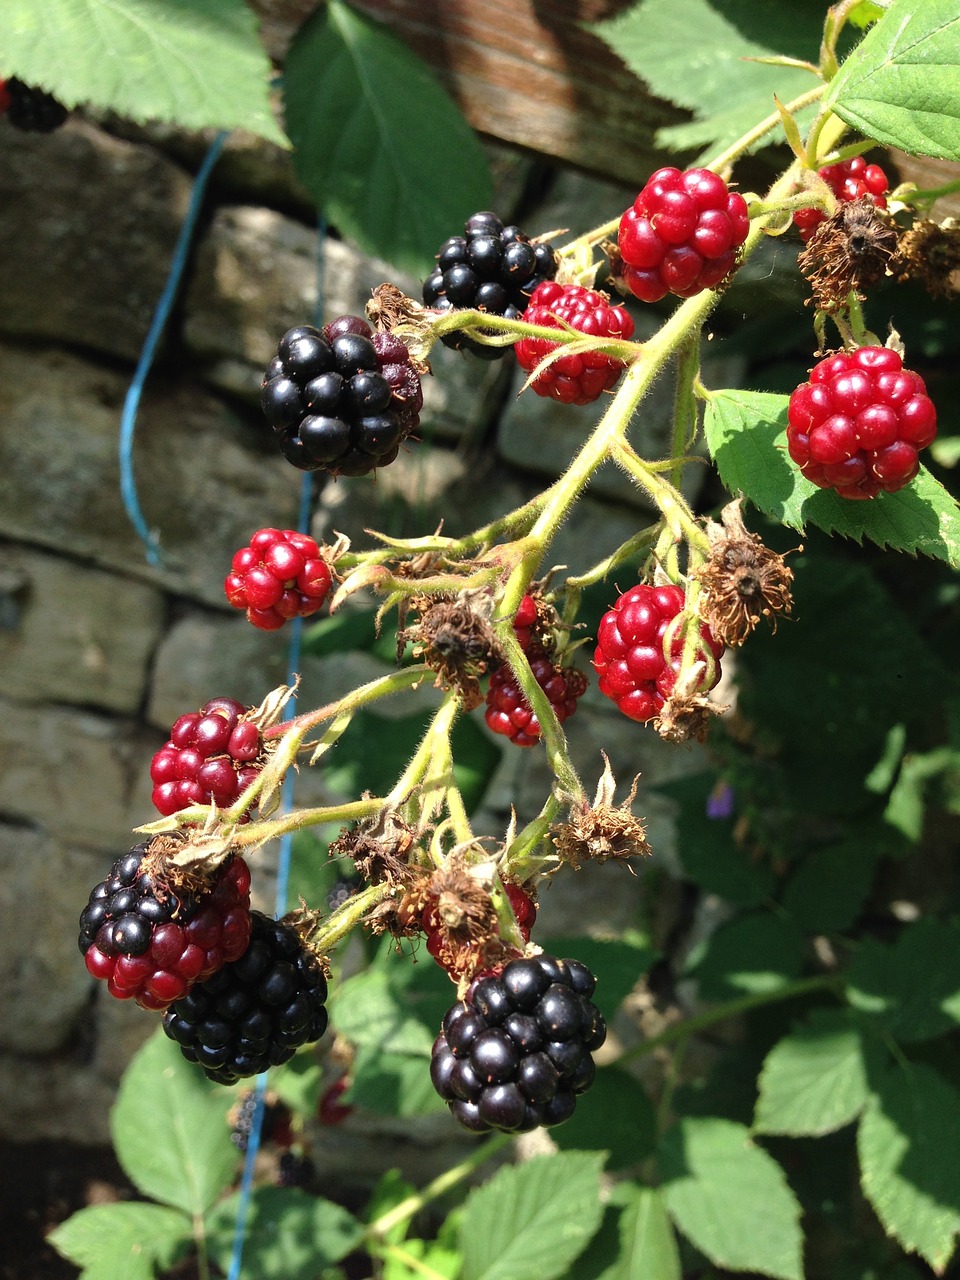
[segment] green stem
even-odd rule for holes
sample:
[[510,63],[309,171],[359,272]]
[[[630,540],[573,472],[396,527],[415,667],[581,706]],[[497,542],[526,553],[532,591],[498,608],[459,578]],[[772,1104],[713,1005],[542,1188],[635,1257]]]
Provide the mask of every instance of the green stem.
[[[778,109],[766,117],[759,124],[714,158],[705,166],[718,173],[729,167],[769,133],[781,124],[781,115]],[[826,84],[819,84],[785,105],[784,110],[793,113],[819,100],[826,88]]]
[[384,798],[368,797],[360,800],[333,805],[296,810],[280,818],[265,820],[238,826],[231,840],[233,846],[239,848],[255,848],[283,835],[327,823],[346,824],[374,816],[384,808],[387,802]]
[[369,1240],[384,1240],[393,1229],[407,1222],[425,1207],[465,1180],[478,1168],[508,1145],[512,1139],[508,1134],[498,1134],[477,1147],[470,1155],[459,1164],[439,1175],[419,1191],[414,1193],[372,1222],[365,1228],[364,1237]]
[[362,922],[371,908],[390,895],[393,890],[389,884],[383,883],[375,885],[370,885],[354,894],[340,907],[328,917],[319,923],[309,936],[310,945],[321,955],[326,955],[345,937]]
[[400,1245],[394,1244],[388,1244],[377,1250],[378,1256],[385,1258],[392,1258],[399,1262],[409,1270],[423,1276],[427,1280],[448,1280],[448,1278],[425,1263]]
[[297,717],[266,732],[263,736],[268,738],[293,729],[308,731],[324,721],[346,713],[352,713],[366,705],[379,699],[415,686],[434,674],[426,664],[416,664],[369,682],[360,686],[336,701]]
[[757,993],[738,998],[672,1025],[658,1035],[627,1050],[617,1059],[618,1063],[633,1061],[659,1049],[679,1042],[712,1026],[768,1004],[796,998],[817,991],[832,991],[838,993],[843,981],[835,975],[822,975],[789,983],[770,991]]
[[204,1223],[202,1214],[195,1214],[193,1218],[193,1236],[196,1248],[196,1255],[198,1280],[210,1280],[210,1273]]

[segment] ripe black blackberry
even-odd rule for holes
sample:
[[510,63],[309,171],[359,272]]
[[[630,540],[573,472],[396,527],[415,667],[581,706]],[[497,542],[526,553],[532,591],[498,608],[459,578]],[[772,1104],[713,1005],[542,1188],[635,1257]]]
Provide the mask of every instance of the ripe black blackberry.
[[253,911],[251,939],[244,956],[194,987],[165,1013],[162,1024],[166,1034],[178,1043],[185,1058],[200,1065],[209,1079],[229,1085],[289,1060],[299,1046],[319,1039],[327,1025],[326,999],[328,986],[318,957],[306,947],[294,927]]
[[0,98],[7,101],[6,112],[11,125],[23,131],[40,132],[52,132],[63,124],[68,114],[67,108],[49,93],[25,84],[15,76],[0,83]]
[[537,1127],[558,1125],[572,1116],[577,1096],[592,1084],[596,1069],[590,1052],[603,1044],[607,1032],[602,1015],[589,998],[595,989],[595,977],[582,962],[543,955],[510,961],[499,976],[484,976],[475,981],[465,997],[448,1011],[432,1052],[431,1080],[454,1116],[465,1128],[482,1133],[492,1128],[508,1132],[527,1132]]
[[[442,245],[437,258],[437,266],[422,286],[425,306],[438,311],[447,311],[474,308],[514,320],[521,318],[535,288],[546,280],[555,278],[558,262],[557,255],[548,243],[533,244],[516,226],[504,226],[500,218],[492,212],[479,212],[467,220],[464,235],[451,237]],[[502,358],[508,347],[482,345],[458,331],[440,337],[444,344],[455,349],[467,350],[487,360]]]
[[423,401],[420,380],[404,343],[385,330],[374,333],[362,317],[342,316],[320,329],[305,324],[289,330],[279,341],[277,355],[268,365],[261,384],[261,406],[269,424],[280,438],[283,456],[302,471],[324,470],[336,475],[360,476],[395,460],[401,444],[417,427]]

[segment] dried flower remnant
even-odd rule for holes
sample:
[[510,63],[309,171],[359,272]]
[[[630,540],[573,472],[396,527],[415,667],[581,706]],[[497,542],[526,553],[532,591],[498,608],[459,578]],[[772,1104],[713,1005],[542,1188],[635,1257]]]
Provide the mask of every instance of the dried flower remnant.
[[747,529],[742,519],[741,500],[737,499],[726,506],[721,513],[722,524],[710,521],[706,531],[711,544],[711,557],[696,572],[704,593],[699,606],[701,616],[716,638],[731,646],[741,646],[763,617],[768,618],[775,631],[778,616],[792,611],[791,583],[794,576],[783,557],[765,546],[759,536]]
[[960,296],[960,224],[955,218],[949,218],[940,223],[929,220],[919,220],[901,239],[897,277],[899,281],[918,281],[934,297],[953,299]]
[[499,646],[489,620],[464,594],[458,597],[418,598],[411,602],[411,608],[422,611],[419,620],[403,629],[402,638],[413,643],[413,652],[437,673],[437,687],[457,689],[466,710],[472,710],[484,701],[478,678],[499,661]]
[[654,721],[654,727],[662,739],[674,743],[681,743],[691,741],[704,742],[707,738],[710,718],[723,713],[728,708],[700,692],[704,663],[695,663],[686,675],[679,678],[673,690],[664,703],[660,713]]
[[833,215],[821,224],[798,258],[798,266],[810,284],[813,294],[811,301],[820,311],[835,312],[845,307],[852,291],[862,300],[861,290],[879,281],[891,268],[897,254],[898,236],[888,217],[874,206],[869,196],[841,204]]
[[620,805],[613,805],[616,783],[607,755],[603,754],[604,766],[593,803],[577,800],[571,807],[567,822],[555,825],[551,830],[551,837],[561,859],[577,871],[584,862],[625,861],[631,857],[648,856],[652,851],[646,839],[646,831],[642,821],[634,816],[631,809],[636,796],[639,778],[635,778],[625,799]]

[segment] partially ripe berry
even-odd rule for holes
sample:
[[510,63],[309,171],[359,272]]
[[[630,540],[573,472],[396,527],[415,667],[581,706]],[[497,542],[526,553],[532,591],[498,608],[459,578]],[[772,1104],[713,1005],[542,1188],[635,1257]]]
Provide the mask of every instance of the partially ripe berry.
[[[507,736],[516,746],[529,747],[539,741],[542,731],[539,721],[523,694],[511,669],[504,665],[491,674],[486,701],[485,722],[493,732]],[[558,720],[562,723],[576,711],[577,703],[587,688],[587,679],[583,672],[573,667],[559,667],[540,647],[532,646],[527,653],[533,675],[551,703]]]
[[[867,196],[876,208],[884,210],[887,206],[886,193],[889,189],[889,182],[882,168],[875,164],[868,164],[862,155],[848,160],[819,168],[819,176],[827,182],[838,201],[844,204]],[[808,242],[813,236],[818,226],[826,220],[826,214],[820,209],[810,208],[795,211],[793,219],[803,241]]]
[[[570,327],[590,337],[628,340],[634,332],[633,320],[622,305],[612,305],[606,296],[576,284],[561,285],[554,281],[547,281],[537,286],[522,317],[524,322],[554,328]],[[603,391],[613,388],[625,366],[623,362],[595,351],[558,356],[535,377],[531,385],[536,394],[570,404],[582,405],[595,401]],[[545,357],[559,348],[561,344],[538,338],[521,338],[514,347],[518,363],[530,375]]]
[[152,801],[161,814],[168,816],[192,805],[214,803],[220,808],[229,808],[260,772],[265,756],[263,743],[257,725],[247,717],[247,708],[232,698],[218,698],[209,701],[200,711],[183,714],[171,727],[169,740],[152,758],[150,773],[153,784]]
[[882,492],[897,492],[919,473],[919,452],[935,440],[937,429],[936,411],[921,376],[903,368],[901,356],[890,348],[866,346],[825,358],[814,367],[808,380],[792,392],[788,408],[787,442],[789,454],[806,478],[819,487],[835,489],[839,496],[850,499],[870,499]]
[[654,173],[620,221],[618,241],[622,264],[622,278],[633,294],[645,302],[656,302],[669,293],[686,299],[717,285],[736,267],[738,251],[749,231],[749,216],[743,196],[729,190],[725,181],[710,170],[698,168],[683,171],[667,166]]
[[224,587],[227,599],[233,607],[245,610],[248,620],[261,630],[277,630],[290,618],[311,616],[321,608],[332,584],[331,570],[314,538],[297,531],[268,528],[259,530],[251,539],[250,544],[235,554]]
[[[676,683],[684,644],[684,629],[670,626],[684,611],[686,600],[683,590],[674,584],[659,586],[639,584],[624,593],[601,619],[593,663],[598,674],[600,691],[614,701],[623,714],[636,721],[647,722],[660,714]],[[720,659],[725,648],[702,623],[699,629],[703,645],[695,652],[695,659],[706,664],[700,691],[707,692],[720,678]]]

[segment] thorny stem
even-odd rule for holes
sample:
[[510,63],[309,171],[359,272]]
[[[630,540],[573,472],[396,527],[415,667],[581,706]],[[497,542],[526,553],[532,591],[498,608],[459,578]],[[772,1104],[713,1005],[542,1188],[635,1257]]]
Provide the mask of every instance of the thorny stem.
[[387,882],[374,885],[370,885],[354,894],[328,917],[323,920],[309,936],[310,945],[321,955],[326,955],[344,938],[363,921],[369,910],[393,892],[392,888]]
[[[769,133],[775,130],[781,123],[781,111],[774,111],[756,126],[730,146],[708,162],[707,167],[721,174],[746,153],[758,142]],[[809,90],[784,106],[785,112],[794,113],[818,101],[825,91],[826,85],[820,84]]]
[[268,819],[237,827],[231,839],[232,846],[254,848],[280,836],[310,827],[330,823],[350,823],[374,816],[381,811],[385,803],[384,799],[369,797],[363,799],[340,804],[295,810],[277,819]]
[[439,1175],[419,1191],[412,1194],[368,1225],[364,1233],[365,1240],[382,1241],[395,1228],[406,1223],[425,1207],[445,1194],[459,1183],[465,1180],[478,1168],[498,1153],[512,1141],[511,1135],[499,1134],[479,1146],[459,1164]]
[[833,991],[839,995],[842,979],[836,975],[821,975],[788,983],[773,990],[751,994],[725,1003],[671,1025],[657,1035],[623,1052],[617,1059],[618,1063],[629,1062],[681,1041],[710,1027],[765,1005],[796,998],[818,991]]
[[267,730],[263,735],[266,739],[291,730],[306,732],[323,722],[345,713],[352,713],[381,698],[418,685],[433,674],[427,664],[416,664],[364,684],[334,702],[290,720],[272,730]]

